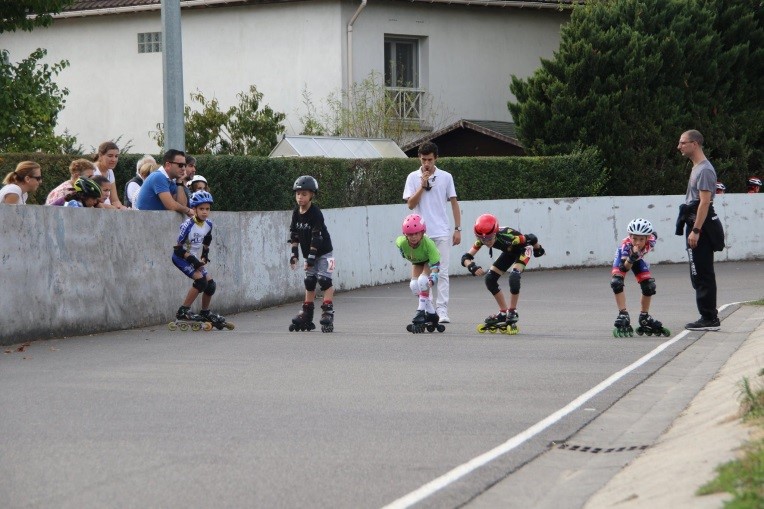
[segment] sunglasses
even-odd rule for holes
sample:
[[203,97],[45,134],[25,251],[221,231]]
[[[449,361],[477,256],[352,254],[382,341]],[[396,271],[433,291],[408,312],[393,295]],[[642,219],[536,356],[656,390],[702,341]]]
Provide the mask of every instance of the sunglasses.
[[170,161],[171,164],[175,164],[176,165],[180,168],[184,168],[188,165],[185,163],[177,163],[179,162]]
[[35,179],[39,182],[42,182],[43,178],[42,176],[29,176],[29,178]]

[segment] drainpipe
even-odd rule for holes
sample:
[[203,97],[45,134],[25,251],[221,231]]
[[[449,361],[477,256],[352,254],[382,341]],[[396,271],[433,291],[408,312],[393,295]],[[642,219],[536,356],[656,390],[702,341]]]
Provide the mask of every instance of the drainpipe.
[[353,46],[352,42],[353,26],[354,23],[367,4],[367,0],[361,0],[361,3],[351,18],[347,26],[347,88],[348,96],[351,92],[353,83]]

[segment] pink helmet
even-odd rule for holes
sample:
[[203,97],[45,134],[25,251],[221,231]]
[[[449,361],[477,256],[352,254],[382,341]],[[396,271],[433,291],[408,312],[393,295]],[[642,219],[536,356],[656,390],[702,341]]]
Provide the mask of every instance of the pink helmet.
[[424,221],[419,214],[409,214],[404,220],[402,226],[402,232],[405,234],[412,234],[422,232],[422,233],[426,232],[426,226]]

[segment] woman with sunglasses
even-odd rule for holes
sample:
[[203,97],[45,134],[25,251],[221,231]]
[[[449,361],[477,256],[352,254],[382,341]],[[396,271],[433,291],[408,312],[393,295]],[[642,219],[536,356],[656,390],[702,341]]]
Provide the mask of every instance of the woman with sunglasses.
[[[509,227],[500,227],[497,218],[490,214],[483,214],[475,221],[474,232],[477,239],[469,251],[462,256],[461,263],[474,276],[484,276],[485,284],[499,306],[499,313],[487,317],[484,322],[477,327],[478,332],[500,332],[513,335],[518,333],[519,329],[516,324],[519,318],[516,308],[519,298],[521,274],[530,260],[531,252],[536,258],[544,255],[545,251],[534,234],[524,234]],[[484,244],[489,250],[496,249],[502,253],[486,273],[474,260],[474,256]],[[506,299],[498,283],[501,276],[510,269],[509,281],[510,295],[510,303],[507,307]]]
[[40,165],[31,161],[24,161],[17,164],[15,170],[8,173],[3,181],[4,186],[0,190],[0,203],[5,204],[26,204],[28,194],[36,191],[42,182],[41,169]]

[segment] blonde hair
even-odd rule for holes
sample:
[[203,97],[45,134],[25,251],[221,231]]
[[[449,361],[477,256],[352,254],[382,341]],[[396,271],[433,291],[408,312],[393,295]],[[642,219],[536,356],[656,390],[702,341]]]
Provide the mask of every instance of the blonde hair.
[[88,171],[86,170],[90,169],[94,170],[95,168],[92,162],[86,159],[80,159],[75,160],[70,163],[69,170],[72,177],[77,176],[81,176],[83,172]]
[[154,162],[147,162],[142,165],[138,171],[139,176],[144,179],[151,173],[160,167],[160,165]]
[[3,180],[3,184],[22,183],[26,177],[31,176],[34,171],[42,168],[39,164],[32,161],[23,161],[18,163],[15,170],[8,173]]

